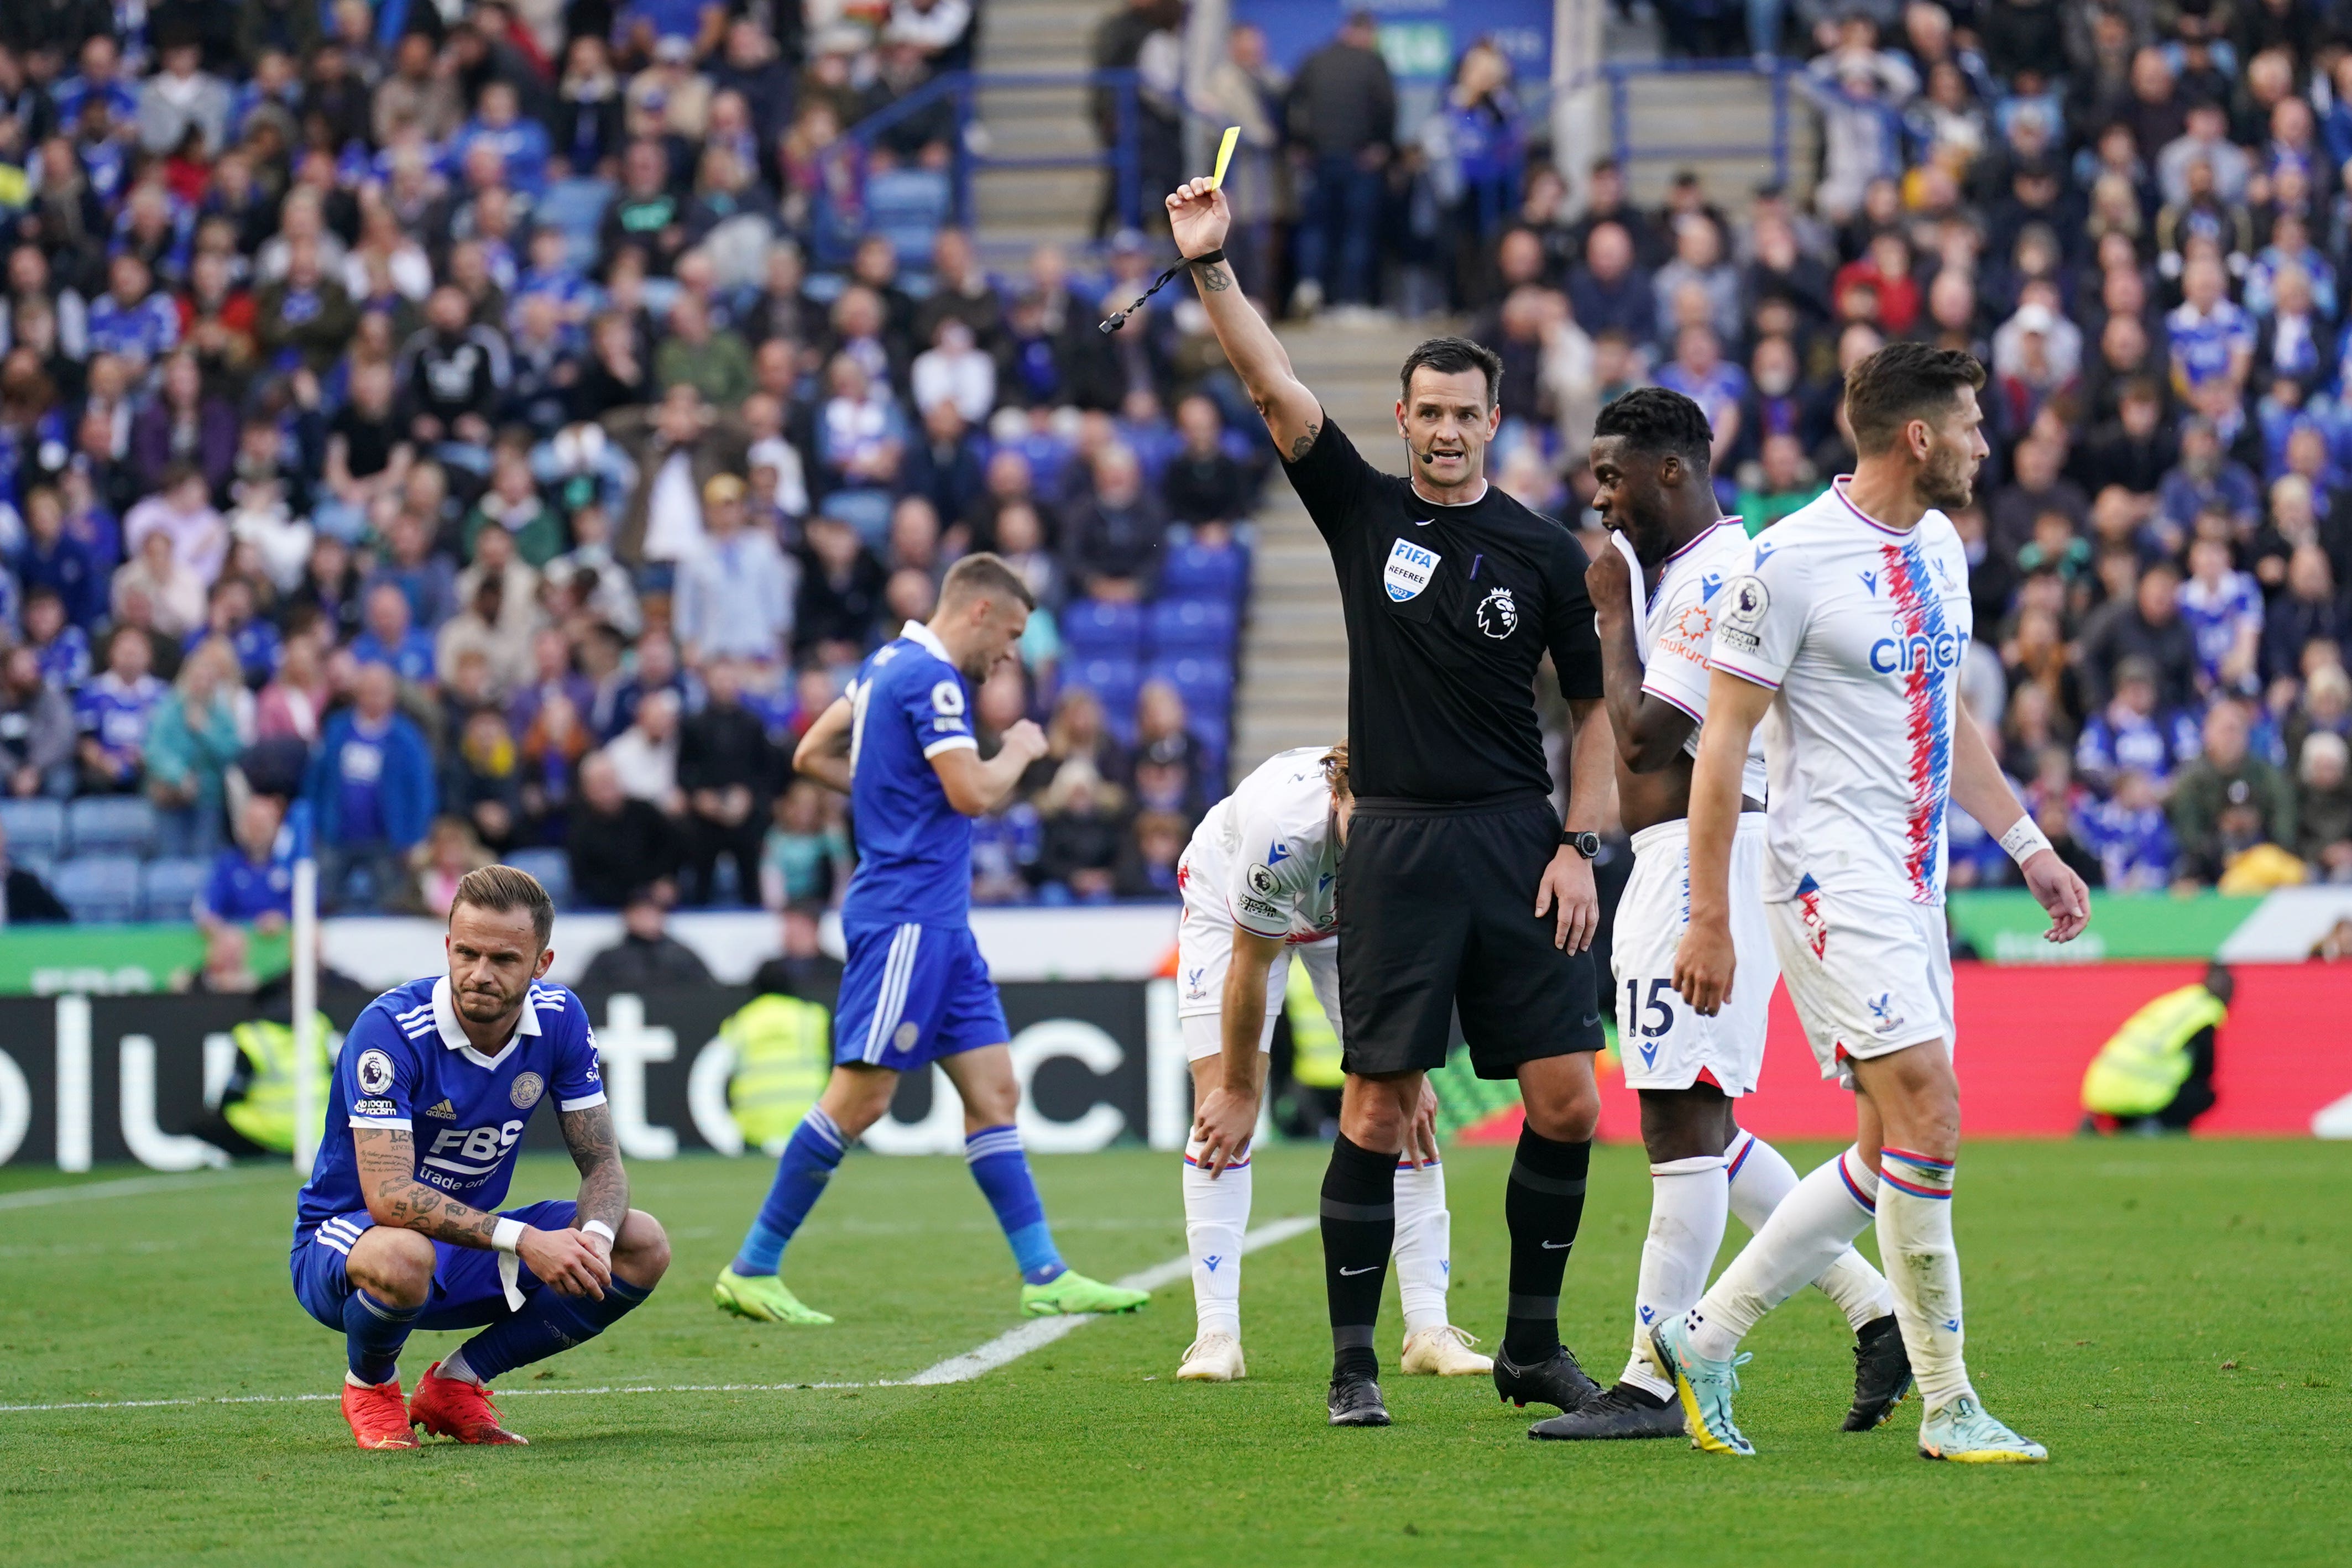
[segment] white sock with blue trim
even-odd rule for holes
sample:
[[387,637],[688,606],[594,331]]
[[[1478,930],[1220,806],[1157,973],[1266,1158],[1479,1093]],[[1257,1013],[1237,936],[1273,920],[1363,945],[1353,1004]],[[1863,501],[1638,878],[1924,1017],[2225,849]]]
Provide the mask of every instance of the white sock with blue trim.
[[1878,1242],[1895,1299],[1895,1312],[1924,1406],[1931,1412],[1972,1391],[1965,1366],[1962,1291],[1951,1221],[1954,1163],[1890,1147],[1882,1150],[1882,1179],[1876,1220]]
[[1212,1178],[1209,1172],[1196,1164],[1204,1145],[1196,1138],[1187,1144],[1181,1184],[1199,1335],[1220,1332],[1240,1337],[1239,1296],[1243,1240],[1248,1225],[1252,1196],[1252,1174],[1246,1150],[1243,1159]]
[[1401,1161],[1394,1178],[1395,1238],[1392,1247],[1406,1338],[1448,1322],[1446,1298],[1450,1276],[1450,1215],[1447,1209],[1443,1164],[1433,1160],[1418,1170]]
[[1729,1208],[1724,1156],[1696,1156],[1652,1164],[1653,1204],[1638,1270],[1633,1350],[1619,1380],[1663,1400],[1674,1396],[1673,1386],[1659,1376],[1648,1354],[1647,1337],[1654,1324],[1685,1311],[1700,1298],[1723,1237]]
[[[1752,1232],[1759,1230],[1774,1210],[1798,1184],[1797,1173],[1777,1148],[1741,1129],[1726,1150],[1731,1212]],[[1850,1246],[1813,1283],[1838,1306],[1854,1331],[1886,1316],[1893,1311],[1892,1296],[1884,1276]]]
[[1743,1337],[1768,1312],[1823,1273],[1850,1246],[1875,1212],[1879,1180],[1864,1163],[1857,1149],[1852,1147],[1804,1177],[1773,1210],[1750,1241],[1685,1317],[1695,1352],[1709,1359],[1728,1359]]

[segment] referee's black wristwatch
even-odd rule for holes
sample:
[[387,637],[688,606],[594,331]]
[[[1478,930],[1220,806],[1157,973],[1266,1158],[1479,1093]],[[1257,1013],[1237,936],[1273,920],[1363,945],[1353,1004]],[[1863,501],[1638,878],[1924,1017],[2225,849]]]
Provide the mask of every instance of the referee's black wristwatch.
[[1589,861],[1596,858],[1601,849],[1601,838],[1597,832],[1588,830],[1580,832],[1562,829],[1559,839],[1560,845],[1572,848]]

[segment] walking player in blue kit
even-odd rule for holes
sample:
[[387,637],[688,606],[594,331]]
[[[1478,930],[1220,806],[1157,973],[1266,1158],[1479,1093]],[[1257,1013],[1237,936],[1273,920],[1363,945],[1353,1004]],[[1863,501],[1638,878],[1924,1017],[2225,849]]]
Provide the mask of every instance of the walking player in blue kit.
[[1020,1093],[1000,999],[969,926],[971,819],[994,808],[1046,748],[1039,727],[1025,719],[1008,730],[994,758],[982,762],[970,718],[972,688],[1013,653],[1035,602],[1022,580],[997,556],[982,552],[961,559],[944,578],[936,612],[867,658],[845,694],[811,726],[793,756],[795,771],[850,796],[858,863],[841,911],[848,954],[835,1021],[833,1074],[781,1156],[772,1190],[734,1260],[718,1276],[713,1299],[721,1310],[760,1321],[819,1325],[834,1320],[803,1305],[780,1279],[781,1256],[854,1141],[888,1109],[900,1074],[940,1064],[965,1106],[966,1161],[1004,1231],[1022,1275],[1021,1307],[1031,1315],[1129,1310],[1143,1305],[1148,1293],[1103,1284],[1069,1270],[1057,1253],[1014,1126]]
[[[526,872],[495,865],[467,874],[455,891],[446,944],[449,971],[386,991],[354,1023],[337,1058],[317,1164],[299,1195],[290,1268],[296,1298],[316,1320],[346,1334],[348,1365],[341,1407],[361,1448],[415,1448],[413,1426],[472,1444],[520,1444],[488,1397],[492,1379],[591,1340],[646,1300],[669,1264],[668,1240],[653,1216],[631,1207],[585,1008],[569,990],[545,983],[554,909],[547,891]],[[543,1201],[500,1213],[528,1118],[551,1099],[581,1180],[577,1199]],[[481,1329],[419,1381],[414,1399],[404,1404],[395,1363],[413,1331]]]

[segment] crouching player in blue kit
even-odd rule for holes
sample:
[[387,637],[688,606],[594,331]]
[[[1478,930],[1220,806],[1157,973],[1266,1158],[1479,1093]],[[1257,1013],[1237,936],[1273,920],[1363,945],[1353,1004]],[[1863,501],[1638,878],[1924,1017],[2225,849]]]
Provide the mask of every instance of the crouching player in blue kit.
[[794,753],[795,771],[851,796],[858,863],[840,913],[848,952],[836,1016],[832,1077],[782,1154],[772,1190],[733,1262],[719,1275],[713,1299],[722,1310],[754,1321],[819,1325],[834,1320],[803,1305],[778,1277],[782,1253],[854,1141],[888,1109],[900,1073],[940,1065],[964,1104],[967,1162],[1008,1238],[1022,1275],[1021,1307],[1031,1315],[1132,1310],[1148,1293],[1105,1285],[1069,1270],[1057,1253],[1014,1126],[1020,1093],[1000,999],[969,926],[971,818],[994,808],[1046,748],[1042,731],[1026,719],[1010,728],[996,756],[982,763],[969,716],[972,689],[1013,652],[1035,602],[1022,580],[994,554],[967,555],[947,574],[930,622],[912,624],[865,662],[845,695],[811,726]]
[[[567,989],[541,983],[551,959],[552,900],[534,878],[504,865],[471,871],[457,888],[446,942],[449,973],[389,990],[365,1009],[344,1040],[329,1094],[326,1137],[300,1196],[290,1265],[296,1297],[314,1318],[346,1335],[349,1360],[341,1406],[361,1448],[416,1447],[412,1426],[468,1444],[520,1444],[488,1398],[491,1380],[593,1338],[646,1300],[669,1263],[667,1237],[652,1216],[632,1208],[585,1009]],[[525,1124],[541,1100],[551,1100],[582,1181],[577,1197],[500,1211]],[[423,1377],[404,1405],[395,1361],[413,1331],[481,1329]]]

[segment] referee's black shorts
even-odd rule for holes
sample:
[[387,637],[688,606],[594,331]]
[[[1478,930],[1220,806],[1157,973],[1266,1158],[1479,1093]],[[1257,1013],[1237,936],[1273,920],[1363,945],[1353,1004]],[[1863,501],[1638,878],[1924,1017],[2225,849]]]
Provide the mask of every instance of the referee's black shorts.
[[1472,806],[1359,797],[1340,858],[1338,894],[1339,963],[1346,1071],[1375,1075],[1438,1068],[1446,1059],[1452,1013],[1457,1009],[1475,1069],[1481,1078],[1508,1079],[1527,1061],[1600,1048],[1603,1043],[1592,958],[1555,948],[1556,916],[1533,914],[1540,879],[1558,848],[1560,823],[1549,799],[1532,793]]

